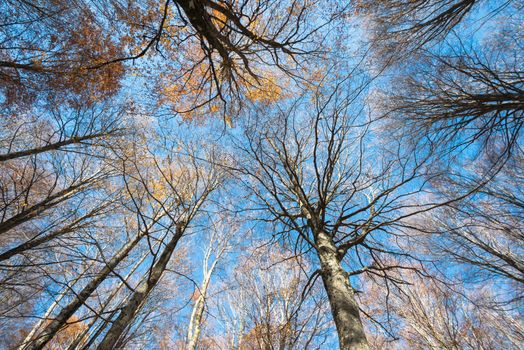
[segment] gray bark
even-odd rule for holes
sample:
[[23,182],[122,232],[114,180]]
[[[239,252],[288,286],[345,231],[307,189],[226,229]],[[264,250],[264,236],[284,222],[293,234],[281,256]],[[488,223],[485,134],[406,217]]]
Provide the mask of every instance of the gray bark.
[[182,228],[177,228],[177,232],[168,243],[164,249],[158,260],[153,266],[150,274],[145,282],[135,290],[128,302],[123,308],[97,349],[100,350],[114,350],[119,348],[117,343],[140,309],[145,302],[149,294],[157,284],[164,272],[174,250],[183,233]]
[[82,306],[96,289],[107,277],[113,270],[129,253],[136,245],[144,235],[144,233],[140,233],[131,241],[126,244],[106,265],[74,298],[68,305],[63,308],[60,312],[46,327],[36,338],[21,349],[26,350],[41,350],[67,322],[70,317]]
[[321,266],[321,275],[329,300],[333,317],[339,338],[340,350],[368,350],[369,348],[361,319],[359,313],[359,308],[354,295],[354,291],[350,283],[348,274],[343,268],[338,258],[336,246],[330,236],[321,231],[317,236],[318,253]]
[[45,145],[31,149],[30,149],[3,154],[0,154],[0,162],[43,153],[48,151],[57,150],[61,149],[62,147],[74,144],[80,144],[86,141],[111,135],[111,132],[102,132],[81,136],[74,136],[70,138],[60,141],[53,143],[49,143]]

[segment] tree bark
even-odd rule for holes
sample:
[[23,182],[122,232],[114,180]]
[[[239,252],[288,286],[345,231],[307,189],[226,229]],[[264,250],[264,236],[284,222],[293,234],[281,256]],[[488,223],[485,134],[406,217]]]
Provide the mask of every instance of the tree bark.
[[200,336],[201,331],[201,327],[204,309],[205,303],[205,296],[200,294],[195,304],[192,313],[188,333],[188,338],[186,348],[186,350],[195,350],[197,345],[198,340]]
[[64,307],[61,311],[36,338],[25,346],[21,347],[20,350],[41,350],[55,335],[66,323],[69,318],[82,306],[96,289],[107,277],[114,269],[129,253],[136,245],[145,234],[142,232],[131,241],[126,244],[106,265],[74,298],[68,305]]
[[118,317],[114,322],[97,349],[100,350],[114,350],[119,348],[117,343],[142,306],[145,302],[149,294],[157,284],[164,272],[174,250],[183,233],[182,228],[177,228],[177,232],[167,244],[158,260],[153,266],[150,274],[145,282],[135,290],[128,302],[122,309]]
[[17,226],[30,220],[47,210],[71,198],[76,193],[81,191],[85,185],[89,183],[89,181],[84,181],[57,192],[49,196],[40,202],[28,208],[6,220],[0,223],[0,235],[5,233]]
[[197,299],[193,308],[188,329],[187,342],[186,346],[186,350],[195,350],[201,333],[203,317],[207,292],[213,272],[216,266],[217,262],[216,260],[212,265],[210,269],[205,273],[202,285],[199,291],[199,295]]
[[336,326],[339,339],[339,345],[341,350],[368,350],[369,348],[360,316],[358,305],[355,299],[354,291],[350,283],[348,274],[343,268],[338,258],[336,246],[330,236],[323,232],[319,232],[317,236],[318,255],[320,260],[322,280],[329,299],[333,318]]
[[105,205],[94,209],[81,217],[76,219],[70,223],[63,227],[47,235],[42,235],[40,234],[33,238],[27,241],[0,254],[0,262],[9,259],[14,256],[22,253],[28,250],[32,249],[53,239],[59,236],[69,233],[73,232],[85,221],[96,216],[98,212],[105,208]]
[[57,142],[53,143],[49,143],[40,147],[38,147],[21,151],[17,151],[5,154],[0,154],[0,162],[19,158],[38,154],[53,150],[58,150],[63,147],[74,144],[79,144],[83,142],[102,137],[111,135],[111,132],[102,132],[81,136],[74,136],[70,138]]

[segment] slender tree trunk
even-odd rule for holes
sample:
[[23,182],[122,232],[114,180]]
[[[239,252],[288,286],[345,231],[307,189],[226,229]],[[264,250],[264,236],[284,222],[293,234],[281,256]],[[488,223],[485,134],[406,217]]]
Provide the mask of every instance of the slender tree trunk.
[[11,229],[32,219],[43,212],[71,198],[76,193],[80,191],[89,181],[84,181],[80,183],[69,187],[49,196],[40,202],[30,207],[23,210],[23,211],[0,223],[0,234],[3,234]]
[[60,295],[48,308],[46,312],[40,320],[33,326],[31,330],[27,335],[22,343],[18,348],[20,350],[24,349],[25,345],[29,343],[36,333],[38,332],[45,322],[46,319],[51,316],[51,315],[60,302],[66,294],[68,288],[64,288],[63,292]]
[[[118,285],[118,286],[114,288],[108,298],[104,302],[101,306],[100,310],[94,316],[86,328],[76,336],[74,340],[68,346],[67,350],[74,350],[79,348],[86,342],[93,327],[96,323],[100,317],[100,314],[104,313],[106,307],[110,304],[113,299],[119,292],[125,284],[122,280]],[[142,258],[137,262],[134,266],[123,279],[123,280],[127,282],[131,276],[139,267],[144,261],[149,254],[143,254]],[[113,313],[110,314],[113,315]]]
[[358,305],[355,299],[354,291],[350,283],[348,274],[342,267],[338,259],[336,246],[329,235],[324,232],[320,232],[317,236],[318,255],[320,260],[321,268],[321,274],[323,281],[329,300],[334,321],[336,325],[341,350],[368,350],[369,348],[360,316]]
[[53,143],[49,143],[43,146],[25,150],[13,152],[5,154],[0,154],[0,162],[27,156],[34,155],[52,150],[57,150],[65,146],[73,144],[77,144],[94,139],[99,138],[110,135],[110,132],[102,132],[81,136],[74,136],[65,140]]
[[18,348],[20,350],[25,349],[25,346],[30,343],[35,334],[37,334],[45,323],[46,321],[52,314],[62,300],[67,294],[67,292],[79,282],[82,277],[89,269],[93,264],[92,262],[88,267],[84,268],[77,278],[72,282],[71,286],[64,287],[58,298],[57,297],[49,307],[44,315],[40,319],[32,328],[30,332],[27,334],[22,343]]
[[201,294],[198,298],[193,308],[190,322],[188,332],[187,338],[186,350],[195,350],[197,345],[198,340],[201,332],[201,327],[203,315],[205,304],[205,296]]
[[63,227],[47,235],[39,235],[34,238],[27,241],[0,254],[0,261],[6,260],[16,255],[39,246],[59,236],[75,231],[80,224],[90,218],[95,216],[97,212],[99,212],[101,208],[96,208],[87,214],[77,219]]
[[141,232],[131,241],[126,244],[106,265],[73,299],[68,305],[63,308],[60,312],[35,339],[20,349],[27,350],[41,350],[55,335],[66,323],[69,318],[82,306],[96,289],[107,277],[113,270],[129,253],[136,245],[145,234]]
[[205,274],[203,282],[199,292],[199,296],[196,301],[194,306],[192,312],[188,329],[187,342],[186,346],[186,350],[195,350],[201,333],[202,327],[203,316],[205,307],[205,303],[207,292],[212,275],[214,269],[216,265],[216,260],[212,265],[209,271]]
[[98,347],[97,350],[113,350],[118,349],[117,344],[122,335],[147,299],[148,294],[152,291],[160,279],[165,269],[178,242],[182,236],[183,232],[182,228],[177,228],[177,232],[168,243],[164,249],[158,260],[153,266],[150,274],[145,282],[135,290],[128,302],[122,309],[118,317],[113,323],[113,324]]

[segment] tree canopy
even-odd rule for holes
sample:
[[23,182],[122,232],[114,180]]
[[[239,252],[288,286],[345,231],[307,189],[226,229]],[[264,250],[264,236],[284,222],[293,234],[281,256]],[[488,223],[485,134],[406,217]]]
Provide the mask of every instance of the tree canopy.
[[524,160],[522,130],[524,123],[524,3],[520,0],[417,0],[413,1],[263,0],[7,0],[0,2],[0,301],[0,350],[214,349],[256,350],[327,349],[355,350],[390,349],[508,350],[524,348]]

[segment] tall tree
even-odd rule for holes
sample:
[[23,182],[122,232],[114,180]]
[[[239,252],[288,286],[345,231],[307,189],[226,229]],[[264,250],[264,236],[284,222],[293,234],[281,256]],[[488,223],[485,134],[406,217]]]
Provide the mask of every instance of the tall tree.
[[205,238],[207,245],[204,249],[204,255],[202,263],[202,279],[201,284],[197,286],[193,296],[194,302],[188,326],[186,348],[188,350],[194,350],[197,348],[204,324],[205,317],[204,313],[208,303],[208,297],[212,279],[218,267],[230,252],[235,244],[235,237],[239,232],[238,226],[233,219],[226,216],[221,218],[220,217],[210,223],[211,227],[209,228]]
[[[239,145],[245,158],[241,163],[257,165],[240,168],[248,177],[247,184],[252,190],[257,202],[266,213],[265,219],[275,223],[275,229],[301,252],[311,252],[319,264],[317,274],[321,277],[330,302],[333,319],[337,327],[341,349],[367,349],[368,345],[359,310],[355,289],[350,281],[349,276],[378,275],[388,279],[388,269],[403,269],[402,262],[390,267],[384,260],[385,255],[397,255],[409,260],[409,252],[401,251],[389,237],[394,237],[400,220],[430,208],[410,203],[409,198],[423,189],[425,183],[417,181],[424,172],[424,157],[409,160],[402,155],[402,139],[387,145],[387,150],[373,140],[371,123],[362,112],[357,101],[366,84],[353,86],[346,81],[330,84],[326,81],[323,87],[295,101],[287,108],[273,111],[263,110],[256,115],[258,121],[246,131],[247,142]],[[275,113],[264,120],[260,113]]]
[[227,321],[225,329],[227,336],[222,346],[237,349],[307,349],[317,347],[324,343],[332,326],[328,316],[329,311],[326,305],[326,300],[319,288],[309,289],[307,272],[311,266],[305,257],[295,256],[281,247],[255,240],[255,246],[248,251],[246,255],[239,259],[234,271],[234,283],[227,286],[225,291],[218,298],[220,312]]
[[136,179],[145,192],[146,197],[153,207],[158,207],[168,219],[168,223],[163,223],[165,230],[164,234],[159,238],[163,243],[154,254],[150,267],[124,304],[105,335],[96,348],[100,349],[112,349],[118,347],[126,330],[144,304],[148,297],[159,282],[167,267],[171,257],[180,240],[187,232],[189,226],[201,212],[208,198],[224,181],[224,172],[220,169],[213,165],[220,157],[216,150],[211,149],[207,150],[197,159],[197,150],[185,148],[185,152],[178,157],[176,149],[185,146],[176,141],[171,144],[170,155],[167,159],[160,159],[152,154],[152,164],[156,170],[158,180],[151,182],[145,175],[152,170],[146,168],[145,173],[138,168],[134,171]]

